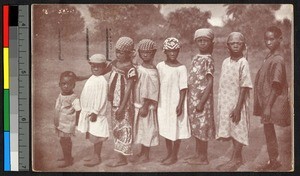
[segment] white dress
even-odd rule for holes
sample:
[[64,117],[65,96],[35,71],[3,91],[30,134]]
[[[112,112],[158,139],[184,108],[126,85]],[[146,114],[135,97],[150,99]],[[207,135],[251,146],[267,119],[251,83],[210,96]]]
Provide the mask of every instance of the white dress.
[[138,76],[138,80],[135,86],[135,110],[134,127],[135,143],[139,144],[143,144],[143,145],[148,147],[153,146],[157,146],[159,143],[158,125],[157,118],[157,112],[154,104],[150,105],[147,116],[142,118],[139,114],[139,109],[143,106],[144,102],[144,98],[149,99],[156,102],[158,101],[159,85],[159,78],[157,69],[152,69],[146,68],[141,65],[137,67]]
[[[85,84],[81,94],[80,101],[82,110],[81,111],[78,124],[78,130],[84,133],[87,132],[97,137],[109,137],[109,128],[107,119],[106,114],[107,96],[107,92],[108,88],[107,82],[104,76],[98,76],[92,75],[87,81]],[[95,122],[91,122],[89,116],[93,113],[97,114],[97,119]]]
[[191,131],[187,111],[187,102],[185,97],[182,113],[179,117],[177,117],[176,110],[180,97],[180,90],[187,88],[187,70],[184,65],[173,67],[166,65],[164,61],[158,64],[157,67],[159,73],[160,81],[160,88],[158,110],[157,110],[159,129],[159,134],[165,138],[174,141],[178,139],[185,139],[191,137]]

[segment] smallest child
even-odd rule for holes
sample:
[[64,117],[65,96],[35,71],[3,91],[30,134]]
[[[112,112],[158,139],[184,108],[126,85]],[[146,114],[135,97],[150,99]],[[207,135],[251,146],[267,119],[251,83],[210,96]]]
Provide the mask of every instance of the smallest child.
[[58,136],[60,137],[60,143],[62,150],[63,154],[63,158],[58,159],[58,161],[64,161],[57,167],[63,168],[69,166],[73,164],[72,149],[72,145],[71,136],[73,136],[75,132],[76,120],[79,116],[80,111],[81,109],[79,101],[76,94],[74,94],[73,90],[75,86],[76,76],[73,72],[69,71],[64,71],[60,76],[60,80],[59,85],[61,92],[58,97],[56,101],[56,105],[55,107],[57,114],[54,119],[54,122]]

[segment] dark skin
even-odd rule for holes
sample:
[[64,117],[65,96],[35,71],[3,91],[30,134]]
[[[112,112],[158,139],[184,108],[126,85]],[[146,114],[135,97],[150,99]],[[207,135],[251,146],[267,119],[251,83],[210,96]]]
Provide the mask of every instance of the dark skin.
[[[267,31],[265,34],[264,38],[266,47],[268,48],[270,52],[269,52],[268,56],[270,56],[274,54],[280,47],[280,44],[282,40],[282,36],[276,37],[274,33],[270,31]],[[277,93],[280,89],[280,85],[275,83],[274,82],[272,88],[268,102],[265,108],[262,117],[264,122],[265,121],[269,121],[271,117],[270,118],[271,113],[271,109],[276,99],[277,95]]]
[[[233,123],[237,124],[240,122],[241,118],[241,111],[244,103],[245,97],[247,93],[249,90],[249,88],[245,87],[241,87],[240,90],[239,94],[238,101],[235,108],[230,114],[230,118],[231,118]],[[228,43],[227,43],[230,54],[232,60],[238,60],[243,57],[243,53],[242,53],[245,47],[245,46],[244,42],[239,41],[239,39],[235,38],[231,38]]]
[[[196,108],[197,113],[198,112],[202,112],[204,110],[204,106],[209,97],[210,94],[213,88],[213,76],[209,74],[205,76],[207,80],[208,81],[206,89],[205,89],[201,98],[199,96],[200,100],[200,101]],[[198,46],[200,55],[204,55],[211,54],[212,49],[214,42],[213,44],[212,40],[206,37],[200,37],[195,40],[195,41]]]
[[[153,64],[153,60],[156,52],[156,50],[139,50],[139,55],[142,60],[143,60],[142,65],[143,67],[151,69],[155,69],[156,68]],[[141,107],[139,111],[139,115],[142,117],[146,117],[148,115],[149,111],[149,109],[150,105],[154,105],[158,103],[157,102],[153,100],[144,98],[144,103],[142,107]]]
[[[182,65],[177,59],[179,53],[179,49],[174,49],[176,50],[165,50],[164,53],[166,54],[167,58],[168,59],[164,62],[168,65],[172,67],[177,67]],[[184,101],[186,95],[187,89],[183,89],[181,90],[180,91],[180,98],[177,106],[176,111],[177,116],[180,116],[182,113]]]
[[[134,86],[134,82],[132,79],[128,79],[127,82],[125,89],[124,97],[117,111],[116,112],[116,120],[120,121],[124,119],[125,109],[126,104],[128,101],[131,93]],[[116,54],[117,58],[116,67],[119,68],[125,67],[132,64],[131,60],[133,52],[128,52],[116,50]]]

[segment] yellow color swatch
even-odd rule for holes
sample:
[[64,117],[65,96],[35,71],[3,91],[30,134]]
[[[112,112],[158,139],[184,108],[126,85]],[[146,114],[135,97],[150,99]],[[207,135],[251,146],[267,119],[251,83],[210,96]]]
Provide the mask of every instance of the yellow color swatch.
[[4,89],[9,89],[9,48],[3,48],[3,62],[4,78]]

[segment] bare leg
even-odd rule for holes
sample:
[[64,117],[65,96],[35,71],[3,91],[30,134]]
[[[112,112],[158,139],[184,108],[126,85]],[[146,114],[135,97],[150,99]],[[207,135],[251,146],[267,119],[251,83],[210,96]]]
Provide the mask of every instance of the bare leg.
[[172,152],[171,157],[164,161],[163,164],[166,165],[171,165],[177,162],[178,154],[181,142],[181,140],[177,140],[174,142],[174,146]]
[[163,162],[170,158],[172,153],[173,144],[172,143],[174,142],[170,141],[172,140],[166,139],[165,138],[167,151],[167,155],[164,159],[163,158],[161,162]]

